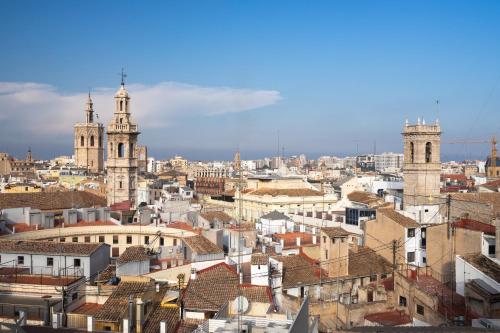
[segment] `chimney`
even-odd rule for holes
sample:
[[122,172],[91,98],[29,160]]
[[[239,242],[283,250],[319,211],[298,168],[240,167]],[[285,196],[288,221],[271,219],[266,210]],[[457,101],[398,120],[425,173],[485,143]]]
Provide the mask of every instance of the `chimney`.
[[190,279],[193,280],[195,280],[197,276],[197,272],[196,268],[192,267],[191,270],[191,275]]
[[296,242],[297,246],[301,246],[301,237],[296,237]]
[[317,236],[313,234],[312,239],[313,244],[317,244]]
[[[134,308],[134,302],[132,297],[130,294],[128,303],[129,305],[129,313],[128,320],[126,324],[127,330],[128,332],[132,331],[133,324],[134,320],[134,313],[135,315]],[[125,330],[125,326],[123,329]],[[125,322],[124,323],[125,325]]]
[[91,316],[87,316],[87,332],[93,332],[94,330],[94,324],[93,317]]
[[167,322],[165,320],[161,320],[163,321],[160,321],[160,333],[167,333]]
[[129,319],[127,318],[123,318],[122,323],[122,333],[128,333],[130,332],[129,325]]
[[136,301],[136,328],[135,332],[137,333],[141,333],[144,321],[144,303],[141,298],[137,298]]
[[280,244],[283,249],[284,247],[284,239],[280,239]]

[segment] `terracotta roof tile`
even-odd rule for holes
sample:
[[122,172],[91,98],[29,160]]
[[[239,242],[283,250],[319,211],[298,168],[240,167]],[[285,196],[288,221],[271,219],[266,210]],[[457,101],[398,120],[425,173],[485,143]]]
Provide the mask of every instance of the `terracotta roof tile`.
[[0,253],[26,253],[49,254],[58,255],[62,253],[66,255],[89,256],[102,247],[107,245],[103,243],[62,243],[46,241],[33,241],[11,240],[0,240]]
[[419,226],[419,225],[416,221],[397,212],[394,209],[390,208],[383,208],[377,210],[377,214],[383,214],[383,215],[397,223],[406,228],[415,228]]
[[497,263],[492,260],[481,254],[473,254],[471,255],[464,256],[464,260],[488,276],[493,279],[498,283],[500,283],[500,267]]
[[388,261],[371,249],[367,247],[360,247],[357,252],[350,250],[349,251],[348,272],[349,276],[370,276],[374,274],[380,274],[385,273],[392,272],[392,266]]
[[384,200],[374,194],[368,192],[360,191],[353,191],[347,195],[347,198],[351,201],[364,204],[369,206],[371,207],[378,206],[384,204]]
[[495,235],[496,231],[496,227],[493,225],[488,224],[480,222],[475,220],[469,219],[462,219],[453,223],[454,226],[460,228],[478,231],[483,232],[490,235]]
[[98,311],[94,314],[94,319],[98,321],[115,322],[120,322],[123,318],[127,318],[128,306],[128,301],[130,296],[133,298],[142,297],[147,290],[154,287],[154,284],[150,282],[121,282]]
[[117,264],[124,264],[130,262],[142,261],[146,261],[150,259],[150,257],[147,252],[146,248],[142,246],[130,246],[132,247],[127,247],[125,251],[121,254],[117,260]]
[[209,240],[205,237],[201,235],[192,236],[183,238],[184,243],[194,252],[198,254],[214,254],[223,253],[223,250]]
[[382,312],[370,314],[365,316],[365,319],[375,323],[381,324],[379,325],[383,326],[396,326],[403,325],[411,323],[411,320],[408,314],[403,311],[393,310],[395,311]]
[[352,234],[351,233],[345,230],[340,227],[324,227],[326,228],[321,228],[321,231],[324,232],[327,236],[331,238],[336,238],[347,237]]
[[268,254],[258,253],[253,253],[251,257],[251,265],[267,265],[269,262],[269,256]]
[[[238,294],[238,287],[239,279],[237,273],[228,265],[224,263],[220,263],[198,272],[195,280],[191,279],[182,297],[182,300],[186,309],[193,309],[207,311],[216,311],[227,302],[235,299]],[[272,302],[271,290],[266,286],[258,286],[243,284],[241,287],[243,295],[251,302],[270,303]]]
[[283,263],[282,281],[284,289],[292,288],[303,285],[307,285],[318,284],[320,281],[318,268],[314,265],[313,261],[309,260],[301,255],[290,255],[286,256],[273,256],[272,258]]
[[10,208],[29,207],[46,211],[53,211],[79,207],[106,207],[106,199],[91,193],[84,191],[66,191],[64,192],[46,192],[24,193],[0,193],[0,208]]
[[101,304],[93,303],[84,303],[79,307],[72,311],[70,311],[70,313],[75,314],[88,315],[86,316],[93,315],[103,306]]
[[228,223],[235,219],[233,219],[233,218],[224,212],[220,211],[207,211],[200,214],[201,217],[210,222],[217,220],[221,222]]

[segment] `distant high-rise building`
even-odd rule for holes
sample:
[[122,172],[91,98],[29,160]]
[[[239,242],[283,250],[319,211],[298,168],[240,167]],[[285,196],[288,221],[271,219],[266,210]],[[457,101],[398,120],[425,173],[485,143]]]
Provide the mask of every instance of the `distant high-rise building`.
[[85,111],[86,115],[86,120],[82,123],[78,123],[74,125],[74,146],[75,162],[77,166],[85,168],[89,171],[94,173],[98,173],[104,171],[104,152],[103,139],[104,129],[103,124],[94,121],[94,117],[93,102],[89,93]]
[[441,169],[440,156],[441,129],[439,123],[426,125],[423,119],[421,123],[420,117],[416,125],[410,125],[406,123],[403,130],[404,150],[404,164],[403,168],[404,178],[404,183],[403,202],[405,210],[413,213],[416,217],[417,222],[424,223],[432,223],[439,213],[440,195],[440,173]]
[[389,153],[384,153],[380,154],[374,155],[375,170],[378,171],[382,171],[400,169],[403,167],[403,162],[404,156],[403,154]]
[[135,207],[137,179],[138,175],[137,142],[139,133],[137,124],[132,120],[130,110],[130,98],[122,80],[121,86],[115,96],[115,109],[113,117],[107,128],[108,145],[107,164],[107,201],[108,205],[126,201],[130,202],[132,208]]

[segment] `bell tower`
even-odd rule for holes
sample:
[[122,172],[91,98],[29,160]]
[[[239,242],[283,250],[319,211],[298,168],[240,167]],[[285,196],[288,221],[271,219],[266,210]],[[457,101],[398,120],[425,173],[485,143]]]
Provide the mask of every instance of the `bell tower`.
[[137,142],[139,133],[137,124],[132,120],[130,110],[130,98],[128,92],[125,88],[124,79],[125,76],[122,70],[122,80],[121,85],[115,96],[115,108],[113,117],[110,123],[107,127],[107,136],[108,140],[107,149],[107,201],[108,205],[128,201],[130,202],[131,208],[135,208],[136,198],[136,189],[138,173],[137,150]]
[[440,154],[441,132],[439,121],[437,121],[433,124],[426,124],[425,120],[418,118],[416,125],[410,125],[407,120],[403,129],[404,155],[403,173],[404,177],[403,202],[404,210],[413,214],[415,221],[425,224],[436,222],[439,217],[440,191],[440,175],[441,167]]
[[94,121],[94,115],[93,102],[89,91],[85,110],[86,118],[85,122],[74,124],[74,148],[75,162],[77,166],[87,169],[88,172],[95,173],[101,173],[104,169],[104,148],[103,143],[104,129],[103,124]]

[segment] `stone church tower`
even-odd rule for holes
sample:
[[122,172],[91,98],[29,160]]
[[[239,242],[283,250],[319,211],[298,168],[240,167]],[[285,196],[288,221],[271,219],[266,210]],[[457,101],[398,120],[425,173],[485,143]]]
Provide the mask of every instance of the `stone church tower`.
[[104,129],[103,124],[94,121],[94,117],[93,102],[89,93],[86,105],[86,121],[83,123],[78,123],[74,125],[74,148],[75,162],[78,167],[82,167],[93,173],[101,173],[104,169],[104,152],[103,139]]
[[490,179],[496,179],[500,178],[500,160],[497,155],[497,150],[496,146],[497,142],[495,136],[493,136],[491,142],[491,153],[488,157],[485,165],[487,177]]
[[129,200],[132,208],[135,208],[137,179],[138,177],[137,142],[139,133],[137,124],[131,119],[130,108],[130,98],[125,86],[122,78],[121,86],[115,96],[115,109],[113,117],[107,128],[107,201],[108,205],[118,203]]
[[425,125],[425,119],[421,122],[419,117],[416,125],[410,125],[407,121],[403,129],[404,153],[404,163],[403,167],[404,179],[403,206],[405,211],[412,213],[416,221],[424,224],[437,222],[439,218],[439,208],[442,201],[440,197],[440,176],[441,166],[440,155],[441,129],[438,121],[434,124]]

